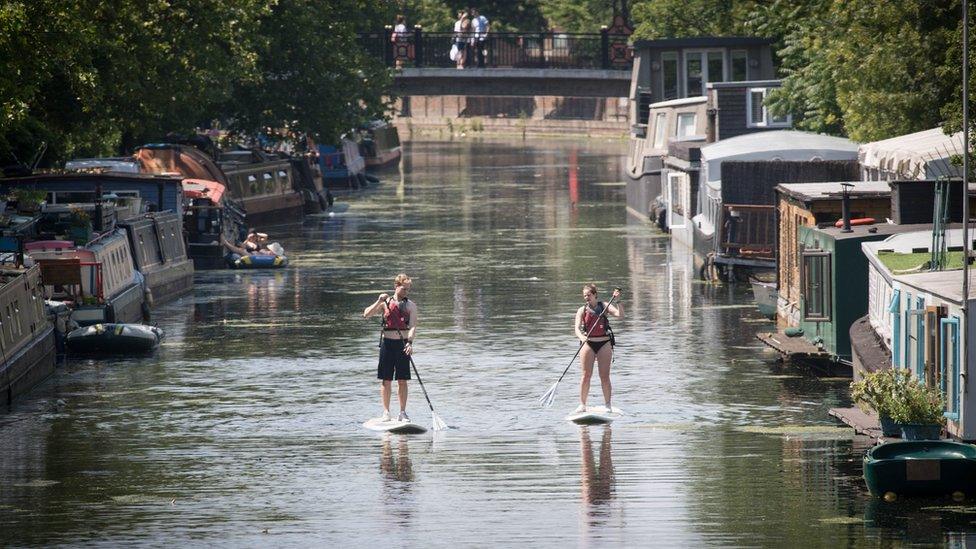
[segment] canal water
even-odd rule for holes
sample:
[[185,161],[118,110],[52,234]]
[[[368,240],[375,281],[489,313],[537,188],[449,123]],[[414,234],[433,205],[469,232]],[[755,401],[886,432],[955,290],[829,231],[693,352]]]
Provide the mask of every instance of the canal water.
[[[777,365],[753,335],[772,326],[752,308],[748,288],[700,283],[688,255],[649,227],[627,221],[621,176],[622,142],[460,142],[407,144],[402,169],[388,173],[379,187],[347,198],[348,212],[269,230],[291,255],[291,266],[276,272],[200,272],[194,295],[155,311],[168,339],[153,357],[112,361],[72,361],[0,419],[0,545],[162,543],[225,545],[566,546],[841,546],[890,540],[923,544],[965,540],[975,508],[939,501],[884,504],[867,496],[859,461],[868,444],[827,417],[827,408],[849,404],[846,379],[817,379]],[[377,435],[362,428],[361,422],[380,414],[376,368],[378,325],[360,314],[401,270],[411,275],[421,323],[414,357],[438,413],[453,427],[450,431],[409,436]],[[552,409],[539,409],[538,398],[554,381],[577,349],[571,326],[583,284],[592,281],[604,289],[623,286],[626,318],[613,323],[619,341],[613,367],[614,403],[628,414],[610,427],[577,427],[562,418],[577,405],[578,367],[562,382]],[[408,410],[413,418],[430,425],[430,413],[414,381]],[[601,402],[596,381],[591,402]]]

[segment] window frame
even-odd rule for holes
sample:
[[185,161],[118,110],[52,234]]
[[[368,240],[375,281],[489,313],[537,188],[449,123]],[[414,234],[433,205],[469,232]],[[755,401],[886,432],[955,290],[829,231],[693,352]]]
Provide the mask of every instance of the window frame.
[[[692,136],[696,135],[695,131],[697,126],[697,112],[678,112],[676,115],[676,121],[674,129],[674,137],[679,138]],[[679,134],[682,127],[681,122],[682,118],[687,118],[689,115],[691,118],[691,129],[692,133],[684,134]]]
[[[682,85],[680,56],[678,51],[668,51],[661,54],[661,71],[662,93],[662,99],[666,101],[668,100],[677,99],[682,97]],[[673,62],[674,72],[674,77],[673,96],[669,96],[668,84],[666,75],[667,73],[667,64]]]
[[[669,117],[667,112],[656,112],[654,118],[654,130],[653,149],[663,149],[667,143],[667,124]],[[663,119],[664,124],[661,123]]]
[[[940,370],[941,374],[940,388],[946,400],[944,417],[953,421],[958,421],[959,417],[960,395],[960,341],[959,337],[960,325],[960,319],[956,316],[940,319],[940,351]],[[946,360],[948,355],[947,350],[947,344],[951,338],[953,349],[951,369],[952,381],[952,395],[946,394],[948,389],[947,382],[948,365]]]
[[[772,88],[758,87],[760,88],[748,88],[746,95],[746,123],[748,128],[783,128],[792,126],[792,115],[788,114],[783,118],[777,121],[770,113],[765,103],[768,93]],[[762,115],[762,120],[758,122],[753,120],[753,94],[762,93],[762,105],[761,109]]]
[[[803,321],[820,322],[829,322],[832,318],[832,290],[830,281],[832,272],[832,255],[829,251],[820,249],[804,249],[800,255],[800,283],[801,297],[803,301],[802,317]],[[809,275],[807,273],[807,263],[814,260],[820,261],[820,270],[822,289],[822,296],[820,300],[821,309],[814,314],[810,312],[811,295]]]

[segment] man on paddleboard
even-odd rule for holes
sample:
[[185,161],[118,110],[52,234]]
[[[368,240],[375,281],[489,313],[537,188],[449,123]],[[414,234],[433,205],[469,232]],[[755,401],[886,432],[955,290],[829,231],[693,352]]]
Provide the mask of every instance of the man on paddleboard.
[[[583,297],[585,304],[577,310],[574,324],[575,334],[582,344],[580,357],[583,371],[580,386],[580,404],[574,413],[582,413],[588,411],[586,406],[594,362],[598,363],[599,374],[605,403],[608,411],[612,411],[611,404],[612,388],[610,378],[610,368],[613,356],[613,335],[607,317],[623,318],[623,309],[619,302],[615,304],[608,304],[597,300],[597,286],[591,283],[583,286]],[[619,300],[620,290],[614,289],[611,301]]]
[[408,391],[407,381],[411,379],[410,372],[410,358],[417,322],[417,306],[407,297],[411,287],[411,279],[405,274],[398,274],[394,280],[394,289],[392,297],[385,293],[380,294],[376,302],[364,309],[363,316],[367,318],[382,312],[383,317],[377,378],[381,380],[381,395],[384,412],[382,418],[385,422],[391,420],[390,409],[392,379],[398,380],[398,397],[400,408],[398,421],[409,421],[406,410]]

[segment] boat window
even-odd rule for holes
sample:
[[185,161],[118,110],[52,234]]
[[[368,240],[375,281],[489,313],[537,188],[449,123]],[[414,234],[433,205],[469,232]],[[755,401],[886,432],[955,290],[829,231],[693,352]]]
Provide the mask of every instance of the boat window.
[[677,116],[677,124],[675,130],[675,136],[680,138],[695,135],[696,117],[696,113],[679,113]]
[[662,71],[663,93],[663,100],[670,100],[679,98],[678,57],[677,52],[666,52],[662,54]]
[[787,127],[791,125],[792,120],[790,115],[780,116],[776,116],[770,113],[765,103],[769,90],[768,88],[750,88],[746,97],[747,106],[746,110],[747,114],[747,125],[750,127]]
[[802,254],[801,275],[801,291],[803,298],[803,304],[804,320],[817,321],[829,321],[831,316],[831,290],[830,286],[831,274],[831,258],[828,252],[821,250],[804,250]]
[[657,113],[655,117],[654,149],[662,149],[665,144],[665,140],[667,125],[667,113]]
[[746,51],[742,50],[736,50],[731,52],[730,81],[744,81],[748,80],[747,74],[748,60]]
[[959,326],[959,318],[955,316],[951,318],[945,318],[941,320],[941,346],[940,361],[941,387],[946,403],[945,416],[951,420],[958,420],[959,414],[959,377],[960,355]]

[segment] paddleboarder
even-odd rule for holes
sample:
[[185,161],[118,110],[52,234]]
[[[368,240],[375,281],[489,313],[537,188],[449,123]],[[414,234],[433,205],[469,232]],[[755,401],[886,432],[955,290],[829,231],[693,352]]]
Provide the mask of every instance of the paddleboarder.
[[410,373],[410,360],[417,322],[417,308],[414,302],[407,297],[411,288],[411,280],[405,273],[395,276],[393,296],[382,292],[374,303],[364,309],[363,316],[367,318],[382,313],[383,319],[381,335],[377,378],[381,380],[381,397],[384,410],[382,417],[383,421],[391,421],[390,407],[392,387],[392,380],[396,379],[398,383],[398,397],[400,410],[397,421],[409,421],[406,411],[408,392],[407,381],[411,379]]
[[616,301],[615,305],[598,301],[597,285],[590,283],[583,286],[583,297],[585,304],[578,309],[575,318],[574,327],[576,335],[582,344],[580,356],[582,367],[582,376],[580,386],[580,404],[575,413],[587,412],[587,400],[594,363],[597,362],[605,404],[608,411],[612,411],[611,402],[612,390],[610,378],[610,368],[613,356],[613,334],[607,317],[623,318],[623,308],[619,302],[620,290],[614,289],[611,301]]

